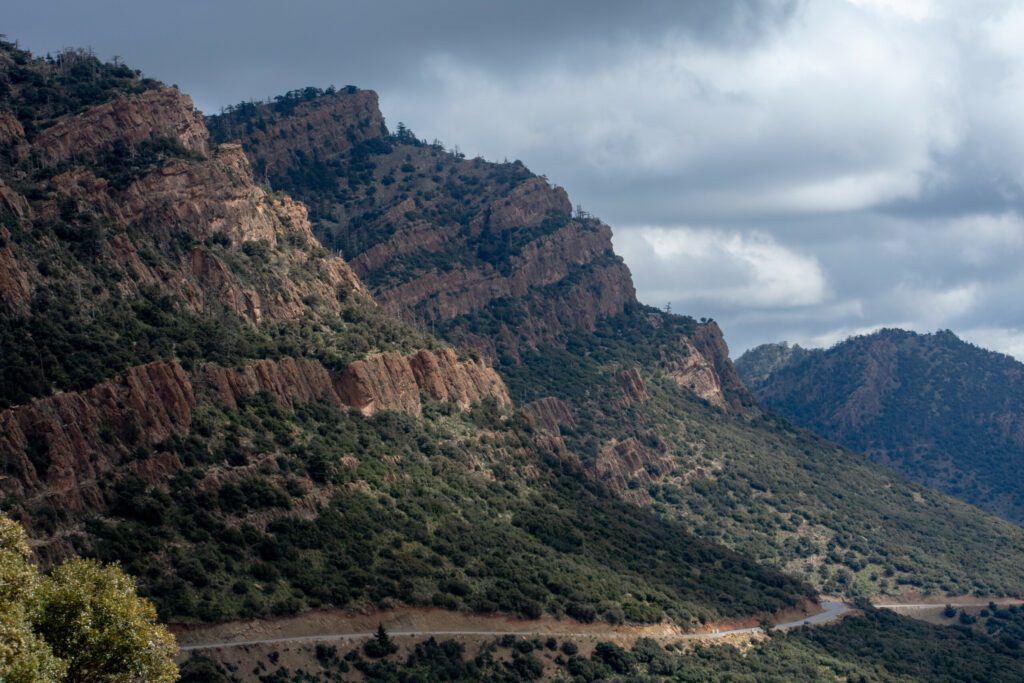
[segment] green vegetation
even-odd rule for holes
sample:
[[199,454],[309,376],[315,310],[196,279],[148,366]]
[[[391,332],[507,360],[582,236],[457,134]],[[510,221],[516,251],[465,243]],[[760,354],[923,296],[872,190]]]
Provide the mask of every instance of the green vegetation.
[[916,481],[966,501],[1019,524],[1024,523],[1024,475],[1021,434],[1024,427],[1024,366],[1009,356],[987,351],[962,341],[949,331],[923,335],[899,330],[886,330],[848,340],[828,349],[785,354],[769,373],[757,372],[758,359],[765,359],[781,347],[769,345],[750,351],[736,363],[751,388],[766,405],[797,424],[858,451]]
[[60,116],[75,114],[119,96],[133,94],[160,87],[160,82],[142,77],[141,73],[117,62],[102,62],[88,49],[66,49],[54,56],[36,57],[0,37],[0,106],[14,113],[30,139],[41,129]]
[[[527,615],[567,614],[581,620],[656,621],[667,616],[683,624],[782,608],[809,592],[799,583],[682,532],[679,525],[611,498],[585,480],[571,464],[531,440],[530,435],[505,426],[492,406],[463,414],[447,405],[429,404],[424,420],[388,413],[368,419],[318,404],[298,405],[294,413],[259,395],[234,411],[204,400],[191,436],[162,443],[158,449],[176,453],[187,468],[161,487],[129,479],[108,484],[105,492],[112,514],[90,524],[78,550],[105,560],[121,560],[165,618],[211,620],[292,613],[309,607],[408,604]],[[301,514],[317,500],[325,501],[314,515]],[[212,481],[210,470],[224,472]]]
[[[651,495],[653,509],[679,520],[699,536],[723,544],[758,560],[796,572],[822,589],[854,596],[906,587],[935,592],[993,594],[1021,592],[1024,576],[1016,559],[1024,549],[1024,538],[1018,531],[967,506],[893,477],[864,459],[756,410],[729,415],[699,400],[658,369],[664,357],[685,357],[679,340],[696,328],[697,322],[646,308],[602,322],[594,333],[579,331],[568,335],[563,346],[550,346],[522,354],[522,362],[500,365],[515,399],[521,403],[550,394],[572,406],[578,427],[562,431],[568,445],[586,463],[595,461],[604,444],[633,437],[655,455],[667,454],[673,464],[667,471],[653,472],[651,483],[635,482]],[[622,404],[614,375],[618,370],[641,366],[651,396],[649,402]]]
[[[701,645],[665,644],[641,637],[628,649],[610,642],[599,642],[587,656],[582,654],[570,640],[560,644],[506,636],[483,646],[478,653],[470,654],[461,642],[429,639],[415,645],[408,654],[367,661],[356,648],[343,656],[317,649],[317,668],[292,671],[272,664],[260,681],[340,680],[340,674],[356,670],[368,681],[504,681],[509,683],[549,678],[584,683],[594,681],[648,681],[655,683],[729,681],[756,681],[760,683],[788,683],[809,681],[900,682],[972,681],[976,682],[1015,681],[1024,676],[1024,653],[1017,647],[959,627],[934,627],[882,611],[869,610],[864,616],[845,619],[840,625],[777,633],[745,650],[728,645]],[[226,683],[235,680],[228,670],[196,655],[183,666],[183,681],[197,680]],[[206,678],[189,678],[192,671],[205,673]]]
[[22,527],[0,514],[0,680],[11,683],[99,683],[140,680],[168,683],[177,679],[177,668],[171,659],[177,649],[173,638],[164,627],[156,624],[156,612],[151,603],[135,596],[135,582],[114,565],[104,566],[90,560],[72,559],[55,568],[49,577],[41,577],[30,561],[30,553]]

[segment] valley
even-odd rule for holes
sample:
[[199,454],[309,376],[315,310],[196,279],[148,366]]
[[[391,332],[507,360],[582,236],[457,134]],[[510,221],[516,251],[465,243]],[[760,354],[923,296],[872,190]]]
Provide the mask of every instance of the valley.
[[[0,506],[6,526],[1,567],[16,566],[40,586],[69,558],[118,573],[122,594],[141,597],[150,625],[172,624],[180,646],[181,681],[506,680],[648,676],[667,681],[742,676],[759,680],[917,680],[1023,672],[1017,610],[1001,612],[992,631],[933,627],[872,607],[911,595],[1024,596],[1024,529],[905,479],[863,456],[791,424],[760,404],[736,371],[718,323],[649,307],[638,301],[629,268],[611,247],[612,228],[571,204],[567,192],[517,162],[493,163],[420,140],[404,125],[388,129],[373,90],[306,88],[204,117],[181,91],[81,50],[40,57],[0,40]],[[41,630],[33,605],[19,605],[2,616]],[[21,638],[9,651],[25,654],[31,639]]]

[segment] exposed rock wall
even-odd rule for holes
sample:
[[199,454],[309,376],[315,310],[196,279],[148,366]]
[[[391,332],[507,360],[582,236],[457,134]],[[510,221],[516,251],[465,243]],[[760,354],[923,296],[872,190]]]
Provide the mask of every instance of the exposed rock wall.
[[615,376],[615,380],[621,392],[621,397],[619,400],[619,406],[624,407],[632,403],[643,403],[649,400],[649,394],[645,383],[640,373],[639,368],[634,367],[618,372]]
[[625,440],[611,443],[602,448],[597,457],[587,470],[591,477],[607,486],[623,499],[638,504],[645,504],[651,501],[647,488],[673,469],[675,463],[672,457],[659,448],[648,448],[635,438],[629,438]]
[[576,422],[571,410],[564,402],[555,397],[544,397],[533,401],[523,406],[520,411],[525,418],[536,427],[558,434],[561,427],[576,428]]
[[2,486],[7,492],[26,497],[42,493],[51,497],[67,512],[99,507],[102,502],[95,484],[99,476],[113,470],[132,456],[133,449],[138,446],[152,446],[175,434],[186,433],[191,424],[195,398],[188,376],[178,363],[158,362],[131,368],[120,377],[104,382],[84,392],[63,393],[0,413],[0,457],[5,475]]
[[729,357],[729,352],[720,329],[716,323],[710,322],[698,326],[691,338],[681,339],[684,355],[665,359],[662,364],[671,377],[682,387],[689,389],[699,397],[724,410],[739,409],[750,395],[739,377]]
[[507,389],[498,374],[480,361],[459,361],[453,350],[445,349],[438,352],[422,350],[407,357],[395,352],[384,353],[350,364],[335,384],[342,401],[365,415],[371,415],[384,409],[419,415],[422,409],[421,392],[438,401],[454,402],[464,409],[488,399],[493,399],[503,408],[512,405]]
[[[346,152],[356,144],[383,135],[384,121],[379,109],[377,93],[369,90],[350,92],[343,90],[337,93],[298,103],[286,112],[276,110],[271,106],[259,107],[260,125],[249,122],[217,131],[221,140],[245,140],[250,157],[261,172],[272,178],[286,173],[302,160],[325,160]],[[220,118],[210,125],[227,125],[226,119]]]
[[492,398],[503,408],[511,405],[507,390],[496,372],[478,361],[460,361],[450,348],[436,352],[423,350],[407,356],[396,353],[381,354],[353,363],[335,377],[320,362],[310,359],[256,360],[237,370],[206,363],[191,376],[176,362],[156,362],[131,368],[120,376],[82,392],[63,393],[0,413],[0,465],[5,476],[0,480],[0,492],[28,500],[43,495],[74,518],[90,510],[104,510],[104,502],[96,483],[105,475],[127,470],[144,477],[165,478],[182,466],[172,453],[157,453],[140,461],[137,450],[153,448],[173,435],[188,435],[197,404],[209,396],[236,410],[239,400],[266,392],[283,406],[322,401],[343,409],[350,408],[368,415],[381,411],[397,411],[419,416],[422,409],[421,392],[437,400],[454,402],[463,409]]
[[233,409],[237,407],[239,399],[267,392],[283,405],[293,407],[295,403],[325,401],[337,407],[343,406],[341,400],[334,388],[333,379],[325,367],[316,360],[284,358],[280,360],[261,360],[250,363],[240,369],[225,368],[211,363],[204,366],[202,372],[203,377],[218,399]]
[[153,138],[173,138],[187,149],[204,154],[208,153],[208,135],[201,116],[194,111],[191,98],[172,88],[162,88],[107,102],[77,115],[65,117],[43,131],[32,141],[30,154],[44,165],[52,165],[68,160],[94,161],[102,151],[120,140],[132,148]]

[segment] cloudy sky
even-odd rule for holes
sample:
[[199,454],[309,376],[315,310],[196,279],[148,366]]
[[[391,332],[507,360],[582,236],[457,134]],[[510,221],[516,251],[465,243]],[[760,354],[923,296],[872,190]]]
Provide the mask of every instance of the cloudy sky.
[[6,0],[0,10],[0,30],[40,54],[69,45],[91,45],[101,57],[120,56],[147,74],[182,87],[206,113],[240,100],[270,96],[295,87],[355,84],[377,90],[390,125],[403,121],[419,135],[489,159],[521,159],[613,227],[616,250],[627,259],[643,302],[720,321],[735,355],[754,344],[782,339],[819,346],[885,325],[928,331],[946,327],[983,346],[1024,356],[1024,3],[1001,0],[735,0],[620,2],[593,0],[435,0],[147,2]]

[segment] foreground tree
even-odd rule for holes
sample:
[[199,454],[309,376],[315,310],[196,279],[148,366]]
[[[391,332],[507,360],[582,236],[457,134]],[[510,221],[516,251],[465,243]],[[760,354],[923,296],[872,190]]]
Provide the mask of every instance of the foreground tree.
[[38,586],[39,576],[29,560],[30,552],[23,529],[15,522],[0,514],[0,679],[8,683],[39,683],[63,680],[66,672],[66,665],[54,656],[48,644],[32,630],[27,607],[27,598],[33,595]]
[[169,683],[177,680],[177,670],[172,658],[177,649],[173,636],[157,622],[155,609],[150,602],[135,595],[135,582],[116,566],[105,566],[93,560],[73,559],[57,567],[49,577],[40,577],[32,563],[23,528],[0,515],[0,679],[6,683],[25,683],[65,681],[69,683],[134,683],[138,681]]

